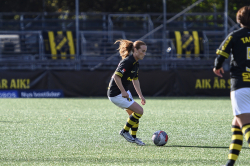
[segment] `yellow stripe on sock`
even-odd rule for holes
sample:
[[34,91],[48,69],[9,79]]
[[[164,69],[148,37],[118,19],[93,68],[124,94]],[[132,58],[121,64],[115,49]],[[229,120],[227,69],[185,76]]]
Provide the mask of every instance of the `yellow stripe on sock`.
[[[133,128],[137,128],[138,130],[139,125],[139,123],[137,123],[133,126],[131,127]],[[137,131],[137,130],[135,131],[131,130],[131,135],[136,135]]]
[[241,131],[241,129],[237,128],[231,128],[231,130],[232,132],[237,131]]
[[250,129],[250,125],[245,125],[247,126],[242,127],[242,132],[245,133],[245,132],[249,127]]
[[[134,113],[132,113],[133,117],[137,119],[138,119],[141,118],[142,114]],[[138,118],[138,117],[139,117],[140,118]]]
[[235,144],[231,144],[229,148],[231,151],[232,149],[239,150],[240,151],[242,147],[241,145]]
[[237,160],[238,156],[234,154],[229,154],[228,157],[228,159],[235,160]]
[[249,130],[246,134],[245,132],[245,140],[246,138],[247,142],[250,137],[250,132]]
[[131,131],[131,135],[136,135],[137,131]]
[[129,131],[130,128],[125,125],[124,128],[124,130]]
[[137,124],[133,125],[133,128],[137,128],[139,125],[139,123],[135,123]]
[[232,140],[243,140],[243,135],[232,135]]

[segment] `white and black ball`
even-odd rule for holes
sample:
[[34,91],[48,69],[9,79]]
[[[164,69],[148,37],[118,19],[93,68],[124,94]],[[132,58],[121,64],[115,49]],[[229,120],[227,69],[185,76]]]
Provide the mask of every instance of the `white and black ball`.
[[156,146],[163,146],[167,143],[168,139],[168,137],[167,133],[161,130],[157,131],[153,134],[152,139],[152,140]]

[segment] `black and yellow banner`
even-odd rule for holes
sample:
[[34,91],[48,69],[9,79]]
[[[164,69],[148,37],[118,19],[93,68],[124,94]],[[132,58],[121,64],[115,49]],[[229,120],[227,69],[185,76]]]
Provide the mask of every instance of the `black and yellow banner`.
[[48,79],[47,72],[45,71],[7,71],[3,72],[0,72],[0,90],[19,90],[38,89],[47,89],[48,87]]
[[178,59],[179,58],[181,58],[183,54],[184,54],[186,58],[190,58],[191,56],[189,55],[194,54],[196,58],[197,57],[201,56],[199,55],[204,53],[202,32],[194,31],[171,31],[169,35],[171,39],[172,39],[176,49]]
[[[30,90],[62,90],[65,97],[73,97],[96,96],[106,96],[108,84],[113,74],[113,71],[59,71],[47,70],[45,71],[7,71],[0,73],[0,91],[7,90],[21,90],[25,91]],[[229,72],[225,72],[222,79],[214,74],[212,70],[194,70],[196,71],[188,70],[162,71],[140,71],[139,76],[140,84],[142,91],[145,96],[229,96],[230,94],[230,79]],[[135,97],[137,94],[132,83],[129,88],[131,92]]]
[[44,43],[45,49],[45,54],[50,54],[52,59],[74,59],[75,57],[75,36],[73,32],[71,31],[45,31],[47,32],[43,32]]

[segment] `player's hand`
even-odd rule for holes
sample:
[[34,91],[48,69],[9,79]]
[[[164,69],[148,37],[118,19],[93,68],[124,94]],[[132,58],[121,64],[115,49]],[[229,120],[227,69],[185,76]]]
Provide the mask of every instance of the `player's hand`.
[[129,94],[125,91],[121,93],[123,98],[129,98]]
[[140,97],[141,101],[141,104],[144,105],[146,104],[146,101],[144,97],[142,96]]
[[213,71],[217,76],[222,77],[223,77],[222,74],[224,74],[224,71],[222,67],[219,69],[213,68]]

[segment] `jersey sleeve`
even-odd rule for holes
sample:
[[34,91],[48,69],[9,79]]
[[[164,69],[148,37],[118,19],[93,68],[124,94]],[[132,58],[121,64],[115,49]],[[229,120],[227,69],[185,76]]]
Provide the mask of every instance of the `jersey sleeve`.
[[131,67],[131,65],[129,61],[128,60],[124,60],[120,62],[115,72],[115,74],[121,77],[123,77],[124,73],[130,69]]
[[216,69],[217,70],[221,68],[223,63],[224,62],[226,58],[224,56],[218,55],[215,59],[214,66]]
[[219,48],[217,49],[216,54],[219,55],[220,55],[226,58],[226,60],[229,56],[231,52],[231,50],[233,43],[233,38],[232,33],[230,33],[221,44]]

